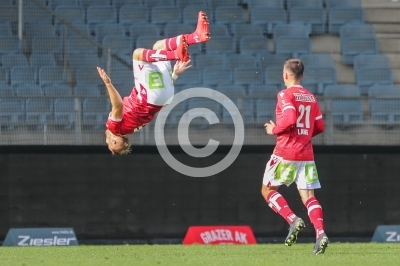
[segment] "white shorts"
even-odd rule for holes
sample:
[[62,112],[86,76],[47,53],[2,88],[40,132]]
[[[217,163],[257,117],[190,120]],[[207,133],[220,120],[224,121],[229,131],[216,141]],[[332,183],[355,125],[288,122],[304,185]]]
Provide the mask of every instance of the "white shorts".
[[314,161],[297,161],[283,160],[283,158],[272,154],[270,159],[267,164],[263,179],[263,185],[268,186],[275,186],[286,185],[288,186],[294,182],[296,183],[298,189],[316,189],[321,188],[315,163]]

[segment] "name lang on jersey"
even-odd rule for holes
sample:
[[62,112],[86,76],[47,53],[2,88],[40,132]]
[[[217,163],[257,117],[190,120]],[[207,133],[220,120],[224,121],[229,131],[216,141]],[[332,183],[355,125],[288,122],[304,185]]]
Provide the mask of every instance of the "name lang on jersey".
[[307,94],[297,93],[293,93],[293,94],[295,97],[295,101],[310,102],[315,102],[315,99],[313,95]]

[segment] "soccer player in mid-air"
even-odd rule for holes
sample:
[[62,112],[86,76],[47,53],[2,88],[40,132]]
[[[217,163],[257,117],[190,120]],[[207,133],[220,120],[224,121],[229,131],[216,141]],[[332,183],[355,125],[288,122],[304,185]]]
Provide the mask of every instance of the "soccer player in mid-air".
[[[135,82],[135,86],[129,96],[122,99],[120,95],[112,84],[110,79],[104,70],[98,67],[97,69],[107,88],[112,107],[111,112],[106,123],[107,129],[105,132],[107,145],[112,154],[126,154],[130,152],[130,144],[127,135],[131,134],[139,130],[153,119],[155,115],[174,96],[174,88],[173,84],[180,74],[190,67],[189,54],[187,50],[187,46],[208,41],[210,36],[208,19],[204,11],[200,11],[198,17],[198,22],[196,30],[190,34],[185,34],[157,41],[154,45],[152,49],[138,48],[133,51],[133,70]],[[172,72],[170,60],[177,60]]]
[[284,244],[290,246],[296,242],[298,233],[305,227],[304,221],[291,210],[287,202],[277,190],[280,185],[289,185],[295,182],[302,200],[308,211],[308,215],[316,233],[316,243],[313,250],[313,254],[323,254],[328,245],[329,240],[324,230],[323,214],[321,206],[314,195],[314,189],[321,188],[315,163],[311,139],[324,131],[324,122],[315,96],[301,85],[304,69],[303,61],[296,59],[289,59],[284,62],[283,77],[286,88],[278,93],[276,111],[276,124],[272,121],[264,125],[267,134],[277,135],[277,142],[273,153],[266,166],[262,184],[262,195],[270,207],[290,224],[289,232]]

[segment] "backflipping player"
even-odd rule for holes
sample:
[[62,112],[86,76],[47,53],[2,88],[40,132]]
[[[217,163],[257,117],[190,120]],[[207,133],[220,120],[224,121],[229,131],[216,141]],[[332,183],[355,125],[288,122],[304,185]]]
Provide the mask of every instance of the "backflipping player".
[[[106,86],[108,91],[112,107],[111,112],[106,123],[107,129],[105,132],[107,145],[112,154],[126,154],[130,152],[130,145],[127,135],[131,134],[139,130],[153,119],[155,115],[174,95],[174,88],[173,83],[184,71],[190,67],[189,53],[186,46],[198,43],[207,42],[210,38],[210,34],[208,24],[208,18],[204,12],[200,11],[198,17],[198,23],[195,32],[157,41],[151,49],[138,48],[133,51],[133,69],[135,81],[135,85],[130,95],[122,100],[121,96],[112,84],[110,79],[104,70],[98,67],[98,71]],[[172,72],[170,60],[177,60]]]
[[283,77],[286,88],[278,93],[277,98],[278,102],[276,108],[276,124],[272,121],[264,125],[267,134],[277,135],[277,142],[273,153],[267,164],[262,184],[262,194],[268,204],[275,212],[279,214],[290,224],[289,233],[285,241],[285,245],[290,246],[296,242],[298,233],[305,227],[304,221],[293,213],[287,202],[277,190],[280,185],[289,185],[295,181],[301,198],[308,211],[309,218],[314,226],[316,234],[316,243],[313,250],[313,254],[323,254],[329,242],[324,230],[323,214],[321,206],[314,195],[314,189],[321,188],[315,163],[311,138],[325,131],[321,112],[316,97],[300,85],[304,70],[302,61],[295,59],[289,59],[284,63],[283,72]]

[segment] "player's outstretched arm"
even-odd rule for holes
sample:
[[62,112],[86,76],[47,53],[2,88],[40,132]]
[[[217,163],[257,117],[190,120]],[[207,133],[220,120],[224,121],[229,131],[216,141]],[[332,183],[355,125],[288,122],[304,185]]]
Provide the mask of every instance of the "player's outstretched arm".
[[105,84],[108,91],[108,92],[112,106],[112,117],[116,119],[120,119],[122,118],[123,108],[123,104],[122,99],[120,95],[111,82],[111,80],[103,69],[99,67],[97,67],[100,76]]
[[189,58],[189,61],[185,62],[179,60],[177,61],[176,62],[174,66],[172,77],[173,82],[185,71],[191,67],[190,62],[191,62]]

